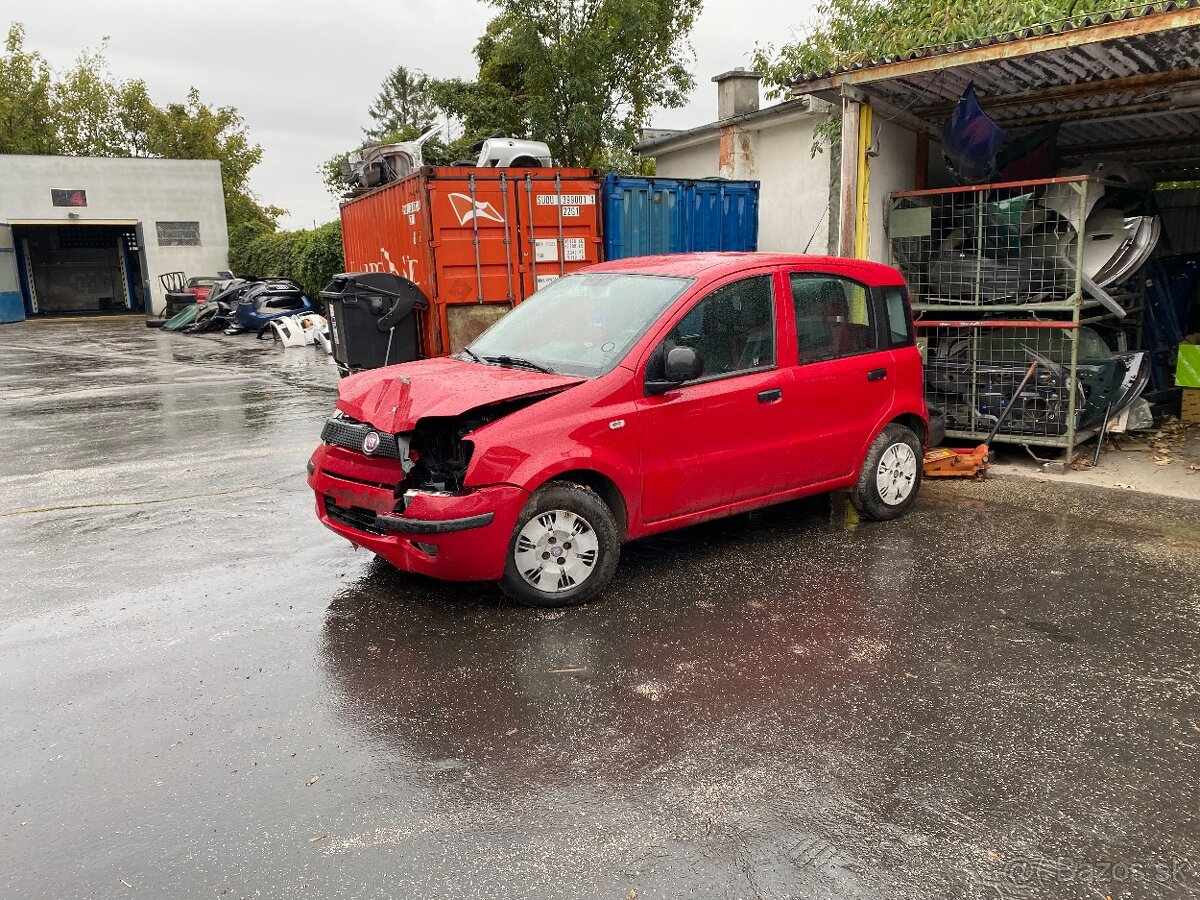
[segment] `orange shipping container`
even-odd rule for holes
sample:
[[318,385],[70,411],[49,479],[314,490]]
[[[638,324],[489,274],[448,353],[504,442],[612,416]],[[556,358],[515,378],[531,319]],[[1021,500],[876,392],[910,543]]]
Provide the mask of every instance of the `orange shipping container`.
[[553,279],[600,260],[599,174],[589,169],[499,169],[427,166],[408,177],[348,201],[341,208],[346,272],[387,271],[406,277],[418,285],[431,301],[421,324],[421,346],[424,356],[438,356],[459,350],[505,312]]

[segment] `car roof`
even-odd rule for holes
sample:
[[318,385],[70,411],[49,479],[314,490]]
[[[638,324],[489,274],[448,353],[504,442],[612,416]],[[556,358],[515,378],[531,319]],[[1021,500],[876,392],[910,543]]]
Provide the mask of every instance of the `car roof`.
[[683,277],[705,276],[706,280],[753,268],[769,266],[794,266],[817,271],[831,267],[847,267],[859,270],[865,279],[877,284],[903,284],[903,278],[896,269],[882,264],[864,260],[818,255],[759,252],[703,252],[634,257],[608,261],[583,270],[590,273],[629,273]]

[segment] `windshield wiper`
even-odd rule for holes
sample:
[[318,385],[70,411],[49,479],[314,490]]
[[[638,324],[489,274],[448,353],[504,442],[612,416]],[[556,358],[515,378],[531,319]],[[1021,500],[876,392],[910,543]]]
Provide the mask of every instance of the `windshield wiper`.
[[482,364],[486,364],[484,359],[479,356],[468,347],[464,346],[460,352],[468,355],[475,361]]
[[557,374],[550,368],[523,358],[504,355],[483,357],[489,362],[495,363],[503,366],[524,368],[548,374]]

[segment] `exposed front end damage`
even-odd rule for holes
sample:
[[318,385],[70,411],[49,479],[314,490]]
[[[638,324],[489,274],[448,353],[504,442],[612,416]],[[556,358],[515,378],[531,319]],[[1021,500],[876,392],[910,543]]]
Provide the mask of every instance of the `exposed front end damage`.
[[321,443],[309,464],[309,483],[316,495],[318,518],[330,529],[354,543],[376,553],[402,569],[454,580],[495,580],[502,574],[509,536],[529,493],[513,485],[465,486],[475,449],[471,436],[485,426],[552,395],[545,393],[476,407],[458,415],[418,418],[412,431],[391,434],[340,412],[326,422]]
[[484,406],[456,416],[444,417],[426,417],[418,420],[414,431],[396,437],[408,445],[409,465],[405,470],[405,476],[399,487],[401,496],[410,491],[431,491],[456,493],[463,490],[467,471],[473,456],[474,444],[468,437],[482,427],[547,398],[553,394],[542,394]]

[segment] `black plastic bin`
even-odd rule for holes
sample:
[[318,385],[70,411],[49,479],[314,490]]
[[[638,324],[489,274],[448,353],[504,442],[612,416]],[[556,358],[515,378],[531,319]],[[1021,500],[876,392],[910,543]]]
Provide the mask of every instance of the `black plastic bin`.
[[398,275],[380,272],[337,274],[321,293],[327,308],[334,359],[342,375],[416,359],[418,354],[419,318],[416,313],[429,307],[427,298],[415,283]]

